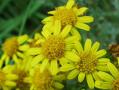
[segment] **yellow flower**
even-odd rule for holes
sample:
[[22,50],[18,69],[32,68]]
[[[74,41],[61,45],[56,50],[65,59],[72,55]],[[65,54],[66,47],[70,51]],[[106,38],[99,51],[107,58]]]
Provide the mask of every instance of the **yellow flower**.
[[24,36],[12,37],[7,39],[4,43],[2,47],[3,53],[4,53],[1,58],[1,61],[2,59],[4,62],[4,59],[7,65],[10,59],[11,60],[17,61],[18,57],[22,57],[21,58],[23,57],[23,53],[26,49],[27,51],[28,46],[23,44],[25,43],[25,42],[28,38],[28,36],[26,35],[22,35]]
[[[72,62],[67,64],[61,65],[63,66],[59,69],[64,72],[69,71],[67,78],[70,79],[72,79],[76,77],[77,76],[78,76],[78,80],[79,82],[83,82],[86,76],[86,80],[90,89],[93,89],[94,87],[94,80],[99,79],[97,74],[98,70],[105,71],[109,70],[108,69],[106,64],[107,64],[108,61],[109,63],[109,59],[105,58],[100,58],[106,54],[106,51],[104,50],[100,50],[98,51],[100,43],[99,45],[99,42],[95,42],[92,46],[92,41],[89,39],[87,39],[84,46],[84,50],[82,46],[79,42],[76,44],[75,45],[76,51],[74,51],[79,57],[81,59],[77,60],[73,60],[76,62]],[[68,54],[66,57],[70,59],[71,57],[72,59],[72,55]]]
[[103,89],[108,90],[119,90],[119,72],[115,66],[111,63],[108,63],[107,65],[111,74],[111,75],[108,73],[102,72],[98,72],[99,77],[103,80],[97,80],[95,83],[95,87],[96,87],[102,90],[102,89],[105,90]]
[[64,86],[61,84],[62,78],[64,76],[60,75],[52,76],[50,72],[48,71],[50,70],[45,70],[42,72],[40,72],[40,68],[38,64],[37,66],[34,67],[36,68],[31,69],[30,73],[30,77],[27,77],[26,80],[28,82],[31,84],[30,90],[61,90]]
[[71,26],[69,25],[67,26],[62,30],[60,28],[56,28],[54,31],[54,32],[51,33],[50,31],[43,31],[42,34],[42,38],[40,39],[39,40],[41,44],[41,47],[30,48],[27,53],[29,55],[33,55],[34,57],[33,62],[35,63],[31,63],[33,64],[36,63],[35,64],[39,62],[41,62],[41,72],[43,72],[45,68],[50,68],[51,71],[53,75],[57,74],[59,70],[59,66],[62,66],[59,64],[67,62],[68,60],[69,59],[65,58],[66,54],[69,53],[75,56],[73,56],[76,60],[79,59],[77,55],[72,52],[71,49],[73,48],[73,44],[79,40],[79,36],[78,38],[76,34],[76,36],[71,36],[69,35],[70,29]]
[[32,58],[30,57],[24,57],[24,59],[23,60],[19,60],[19,62],[18,62],[13,65],[15,67],[12,69],[12,73],[13,73],[18,76],[18,78],[16,81],[15,79],[16,85],[15,89],[18,90],[29,90],[30,88],[30,87],[29,83],[25,82],[25,78],[29,76],[29,71],[31,67],[29,66],[31,65],[29,61],[31,61]]
[[0,90],[12,90],[10,89],[16,86],[16,84],[14,80],[16,80],[18,77],[14,74],[11,72],[12,66],[8,65],[4,67],[2,67],[3,63],[2,65],[2,61],[0,61]]
[[46,17],[42,22],[46,25],[43,27],[43,30],[49,30],[50,27],[52,30],[53,26],[54,28],[56,27],[60,27],[64,28],[65,26],[70,25],[72,26],[71,29],[72,27],[82,29],[88,31],[90,30],[90,26],[86,24],[91,22],[95,21],[94,20],[92,16],[87,16],[83,14],[87,11],[88,8],[84,7],[78,8],[78,6],[76,6],[75,1],[76,0],[68,0],[67,4],[63,6],[58,7],[53,11],[47,12],[53,16]]

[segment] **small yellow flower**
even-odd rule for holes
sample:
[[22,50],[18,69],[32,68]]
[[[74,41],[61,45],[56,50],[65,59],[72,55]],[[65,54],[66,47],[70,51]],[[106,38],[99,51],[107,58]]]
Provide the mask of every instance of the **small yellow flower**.
[[12,66],[8,65],[2,68],[2,63],[0,60],[0,90],[12,90],[10,89],[16,86],[16,84],[14,80],[16,80],[18,77],[14,74],[11,72]]
[[82,29],[88,31],[90,30],[90,26],[86,24],[91,22],[95,21],[94,20],[92,16],[87,16],[83,14],[87,11],[88,8],[84,7],[78,8],[75,4],[75,0],[68,0],[67,4],[64,6],[57,7],[54,11],[47,12],[53,16],[46,17],[42,22],[46,25],[43,27],[43,30],[49,30],[50,27],[52,30],[53,26],[55,29],[55,27],[59,28],[59,27],[63,28],[68,25],[71,25],[72,27]]
[[3,53],[4,53],[1,58],[1,61],[2,59],[4,62],[4,59],[7,65],[10,59],[11,60],[17,61],[18,57],[22,57],[21,58],[23,57],[23,53],[26,49],[27,51],[28,46],[23,44],[25,43],[25,42],[28,38],[28,36],[26,35],[22,35],[24,36],[12,37],[7,39],[2,46]]
[[95,83],[95,87],[96,87],[102,90],[102,89],[105,90],[103,89],[108,90],[119,90],[119,72],[115,66],[111,63],[108,63],[107,65],[111,74],[111,75],[108,73],[102,72],[98,72],[98,74],[101,79],[102,80],[97,80]]
[[62,75],[60,75],[52,76],[50,72],[48,70],[44,70],[41,74],[40,69],[39,65],[38,65],[30,71],[30,77],[27,77],[26,80],[28,82],[32,85],[31,86],[30,90],[60,90],[64,87],[61,83]]
[[[106,51],[104,50],[100,50],[98,51],[100,43],[99,45],[99,42],[95,42],[92,46],[92,41],[89,39],[87,39],[84,46],[84,50],[82,46],[79,42],[76,44],[75,45],[76,51],[74,51],[79,57],[81,59],[77,60],[74,59],[74,62],[69,63],[67,64],[61,65],[63,66],[59,69],[64,72],[69,71],[69,73],[67,77],[68,79],[72,79],[76,77],[77,76],[78,76],[78,80],[79,82],[83,82],[86,76],[86,80],[90,89],[93,89],[94,87],[94,80],[95,80],[99,79],[97,74],[98,70],[104,71],[108,71],[107,64],[107,62],[111,61],[110,60],[106,58],[102,58],[102,55],[103,57],[106,53]],[[70,59],[71,57],[72,59],[72,55],[68,54],[66,57]]]
[[13,73],[18,76],[18,78],[16,81],[15,79],[16,85],[15,89],[18,90],[29,90],[30,88],[30,87],[29,83],[25,82],[25,78],[29,76],[30,65],[29,61],[31,61],[31,57],[27,57],[22,60],[18,60],[20,61],[18,62],[13,65],[14,67],[12,71],[12,73]]
[[41,62],[41,71],[42,73],[45,68],[50,68],[51,71],[53,75],[57,74],[59,70],[59,66],[61,66],[61,63],[64,63],[68,61],[67,57],[66,59],[65,57],[67,53],[69,53],[75,56],[73,56],[76,60],[79,59],[71,50],[73,48],[73,44],[79,40],[79,36],[78,38],[76,34],[76,36],[71,36],[69,35],[70,29],[71,26],[69,25],[67,26],[62,30],[59,28],[57,28],[54,30],[55,31],[51,33],[50,31],[42,31],[42,38],[40,39],[39,40],[41,44],[41,47],[30,48],[27,53],[29,55],[33,55],[34,57],[33,62],[35,63],[31,63],[33,64],[36,63],[35,64],[39,62]]

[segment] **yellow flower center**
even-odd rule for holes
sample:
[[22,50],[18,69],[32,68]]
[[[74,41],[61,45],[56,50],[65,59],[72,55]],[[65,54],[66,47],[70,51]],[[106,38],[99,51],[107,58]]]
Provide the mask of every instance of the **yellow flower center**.
[[18,69],[13,72],[17,75],[18,75],[18,79],[16,81],[16,87],[20,89],[21,90],[26,90],[30,87],[29,86],[28,84],[24,82],[24,78],[27,77],[27,72],[23,71],[25,70],[20,70]]
[[17,52],[19,44],[16,37],[13,37],[8,39],[4,42],[3,46],[3,50],[8,56],[12,57],[14,53],[15,54]]
[[81,60],[78,65],[79,66],[77,66],[80,72],[89,73],[91,73],[95,71],[97,64],[97,59],[95,55],[96,54],[94,54],[91,52],[81,52],[83,53],[79,53],[81,54],[79,55],[81,59]]
[[119,90],[119,79],[115,80],[114,79],[113,86],[112,90]]
[[51,59],[55,59],[60,58],[64,55],[65,43],[64,39],[60,37],[56,36],[51,36],[44,42],[42,50],[44,55],[48,58]]
[[48,90],[52,87],[53,81],[51,74],[47,71],[44,71],[42,74],[39,70],[39,69],[38,67],[35,71],[35,72],[33,76],[33,82],[34,86],[38,89],[36,90]]
[[77,19],[75,12],[71,9],[56,9],[56,12],[54,16],[54,19],[62,21],[61,22],[61,24],[63,27],[69,24],[70,25],[74,25],[76,23]]
[[1,71],[0,72],[0,86],[4,83],[6,76],[5,78],[5,73]]

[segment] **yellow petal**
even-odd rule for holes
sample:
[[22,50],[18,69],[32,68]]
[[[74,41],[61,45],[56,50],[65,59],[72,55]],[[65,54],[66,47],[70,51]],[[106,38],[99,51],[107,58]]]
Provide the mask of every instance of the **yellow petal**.
[[40,67],[41,74],[45,69],[46,69],[49,62],[49,60],[48,59],[44,59]]
[[109,82],[113,81],[114,79],[110,74],[100,71],[99,70],[98,75],[102,80]]
[[95,87],[96,87],[102,90],[104,89],[108,90],[112,90],[112,86],[110,82],[97,81],[95,83]]
[[55,82],[54,85],[56,88],[61,89],[65,86],[64,85],[58,82]]
[[77,14],[79,15],[83,15],[88,9],[87,7],[82,7],[78,10]]
[[17,56],[15,55],[13,55],[13,59],[16,64],[20,63],[19,62],[19,60]]
[[17,80],[18,78],[18,76],[14,74],[10,74],[6,75],[6,78],[9,80]]
[[58,69],[58,65],[57,60],[52,60],[51,63],[51,71],[52,75],[56,75],[57,74],[59,70]]
[[110,59],[106,58],[102,58],[98,59],[98,62],[99,60],[98,65],[107,65],[108,62],[110,62]]
[[98,76],[98,72],[96,71],[92,73],[93,76],[95,80],[100,80],[100,77]]
[[3,54],[1,58],[1,60],[5,60],[7,56],[5,55],[7,54]]
[[13,87],[16,86],[16,83],[11,81],[5,81],[5,85]]
[[19,44],[23,44],[27,39],[28,41],[28,35],[21,35],[23,36],[19,36],[17,40],[18,40]]
[[71,30],[72,26],[70,25],[66,25],[60,34],[62,37],[66,37],[69,33]]
[[100,43],[99,42],[95,42],[92,46],[91,50],[94,52],[95,52],[99,49],[100,45]]
[[0,60],[0,68],[2,68],[4,60]]
[[100,65],[99,64],[96,68],[97,70],[104,71],[109,71],[108,66],[107,68],[107,64],[106,66]]
[[91,74],[87,74],[86,77],[87,82],[90,89],[94,89],[94,82],[93,78]]
[[108,66],[109,70],[114,77],[117,78],[119,74],[119,72],[115,66],[111,63],[110,62],[106,65]]
[[76,67],[70,64],[67,64],[63,65],[60,69],[60,71],[67,71],[71,70],[75,68]]
[[94,18],[91,16],[81,16],[83,17],[78,17],[78,22],[81,23],[89,23],[94,21]]
[[39,63],[41,63],[39,62],[43,60],[43,56],[42,55],[38,55],[34,57],[31,62],[32,62],[31,65],[31,67],[33,67]]
[[16,55],[22,58],[24,57],[24,54],[21,52],[17,52]]
[[92,43],[93,42],[89,39],[87,39],[84,46],[84,50],[86,51],[90,51]]
[[52,27],[52,23],[47,23],[49,24],[44,25],[42,32],[41,32],[44,37],[47,38],[51,35],[52,32],[51,27]]
[[100,50],[96,52],[97,58],[104,56],[106,54],[106,50],[102,49],[104,50]]
[[54,26],[53,25],[54,33],[52,34],[56,35],[60,35],[59,34],[61,30],[61,22],[58,20],[56,20]]
[[11,73],[13,71],[14,67],[13,65],[8,65],[4,67],[3,68],[3,72],[7,73]]
[[49,11],[48,14],[51,14],[53,15],[57,12],[55,11]]
[[75,3],[75,0],[68,0],[67,4],[66,5],[67,10],[68,9],[72,8]]
[[79,40],[78,36],[74,35],[76,36],[71,36],[65,39],[66,43],[71,44],[71,43],[75,43],[75,42],[79,41]]
[[82,73],[79,73],[78,77],[78,81],[80,82],[84,82],[83,81],[85,78],[85,73],[81,72]]
[[10,60],[10,58],[11,57],[7,56],[5,61],[5,65],[8,65]]
[[65,57],[70,60],[75,62],[79,62],[80,61],[80,57],[73,52],[66,52]]
[[90,31],[90,26],[86,24],[77,22],[75,25],[76,27],[83,30]]
[[29,45],[22,45],[20,46],[19,47],[20,52],[21,51],[25,51],[29,49]]
[[72,28],[71,33],[73,35],[77,36],[79,41],[80,39],[81,41],[81,35],[77,29],[76,28]]
[[51,16],[47,17],[41,21],[43,22],[41,23],[45,23],[44,24],[52,20],[54,18]]
[[70,79],[74,79],[79,73],[80,72],[76,69],[72,71],[68,74],[67,78]]
[[41,54],[41,48],[31,48],[27,51],[27,55],[36,55]]
[[59,59],[61,65],[64,65],[68,63],[70,61],[64,57],[63,57]]
[[74,44],[74,46],[79,53],[81,53],[83,50],[83,48],[80,42],[78,42]]

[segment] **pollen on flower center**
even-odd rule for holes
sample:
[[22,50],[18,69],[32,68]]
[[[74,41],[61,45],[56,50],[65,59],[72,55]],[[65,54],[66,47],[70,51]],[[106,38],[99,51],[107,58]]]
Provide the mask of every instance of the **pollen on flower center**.
[[78,68],[80,72],[89,73],[90,73],[94,72],[96,68],[97,62],[96,56],[91,52],[84,52],[80,54],[81,61],[80,62],[78,65]]
[[76,23],[77,19],[76,15],[72,9],[57,9],[55,15],[54,14],[54,19],[57,19],[61,21],[62,26],[64,26],[69,25],[67,24],[74,25]]
[[38,67],[35,71],[34,75],[33,76],[33,84],[34,84],[37,89],[38,87],[38,90],[50,90],[48,89],[52,86],[53,82],[51,74],[47,71],[42,72],[44,73],[39,72],[39,71]]
[[3,46],[3,50],[7,55],[11,57],[12,55],[13,57],[13,53],[14,55],[17,51],[19,45],[16,37],[13,37],[8,39],[4,42]]
[[4,83],[3,82],[5,81],[5,72],[4,74],[1,70],[0,72],[0,85]]
[[42,51],[43,49],[43,53],[47,58],[52,59],[60,58],[64,55],[65,43],[63,38],[56,36],[51,36],[44,42],[43,46]]
[[115,80],[114,79],[113,86],[112,90],[119,90],[119,79]]

